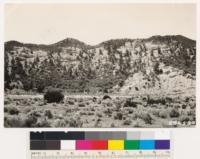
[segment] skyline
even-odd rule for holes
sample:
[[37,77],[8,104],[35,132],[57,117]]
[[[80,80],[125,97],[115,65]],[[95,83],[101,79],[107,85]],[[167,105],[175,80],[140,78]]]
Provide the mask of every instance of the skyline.
[[196,40],[196,4],[7,4],[5,7],[5,41],[15,40],[23,43],[46,44],[52,44],[67,38],[72,38],[80,40],[89,45],[96,45],[104,41],[112,39],[128,38],[133,39],[138,39],[148,38],[152,36],[159,35],[163,36],[166,35],[182,35],[191,39]]
[[[34,43],[26,42],[15,40],[9,40],[4,42],[4,43],[14,41],[24,44],[29,44],[44,45],[51,45],[57,43],[66,39],[72,39],[77,40],[86,44],[87,45],[93,46],[101,44],[103,42],[111,40],[125,39],[129,39],[133,40],[138,39],[146,39],[150,38],[154,36],[161,36],[161,35],[152,35],[152,36],[145,38],[125,38],[125,37],[123,38],[109,39],[102,41],[97,44],[89,44],[85,42],[75,38],[71,37],[67,37],[58,41],[56,41],[52,43],[48,44],[42,43]],[[162,37],[167,36],[177,36],[181,35],[179,36],[182,36],[191,40],[197,41],[194,39],[192,39],[185,36],[178,34],[180,35],[163,35],[162,36]]]

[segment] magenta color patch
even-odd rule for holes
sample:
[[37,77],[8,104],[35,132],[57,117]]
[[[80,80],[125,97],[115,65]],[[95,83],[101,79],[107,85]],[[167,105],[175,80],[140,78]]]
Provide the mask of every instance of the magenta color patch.
[[92,141],[88,140],[76,140],[76,150],[91,150],[92,148]]

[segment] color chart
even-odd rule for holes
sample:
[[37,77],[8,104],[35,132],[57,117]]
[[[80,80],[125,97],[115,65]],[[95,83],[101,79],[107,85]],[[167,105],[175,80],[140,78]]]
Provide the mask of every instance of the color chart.
[[[30,145],[31,159],[38,159],[42,158],[42,154],[46,156],[50,155],[52,159],[53,158],[77,158],[124,158],[140,158],[146,156],[153,157],[153,158],[161,156],[164,158],[170,158],[170,149],[171,145],[170,138],[170,132],[168,131],[152,132],[154,131],[143,131],[141,132],[137,131],[130,132],[120,131],[88,131],[82,132],[78,131],[70,132],[53,132],[47,131],[45,132],[30,132]],[[59,156],[55,155],[59,153]]]

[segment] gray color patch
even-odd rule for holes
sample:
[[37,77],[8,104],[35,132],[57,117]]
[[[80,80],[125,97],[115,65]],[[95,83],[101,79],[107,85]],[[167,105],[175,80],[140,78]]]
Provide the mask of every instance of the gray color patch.
[[151,140],[155,138],[155,136],[154,132],[149,132],[151,131],[147,132],[141,132],[140,139],[142,140],[146,139],[144,140]]
[[89,132],[86,131],[85,134],[85,139],[88,140],[96,140],[101,139],[101,134],[102,132],[95,131]]
[[130,140],[139,140],[140,138],[140,134],[142,133],[138,132],[127,132],[127,139]]

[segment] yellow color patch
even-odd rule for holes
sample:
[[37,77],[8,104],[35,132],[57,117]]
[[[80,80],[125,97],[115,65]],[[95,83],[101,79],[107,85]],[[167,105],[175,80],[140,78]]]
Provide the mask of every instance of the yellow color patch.
[[124,150],[124,140],[108,140],[108,150]]

